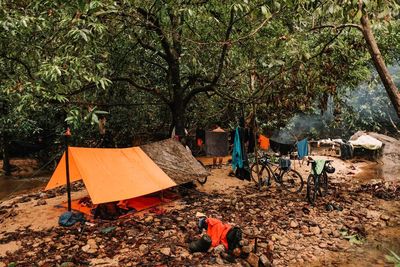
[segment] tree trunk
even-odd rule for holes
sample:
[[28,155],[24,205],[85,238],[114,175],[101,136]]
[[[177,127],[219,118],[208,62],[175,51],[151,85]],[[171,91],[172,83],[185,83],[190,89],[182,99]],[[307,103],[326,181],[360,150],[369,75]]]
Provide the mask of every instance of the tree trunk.
[[6,135],[5,134],[2,136],[3,158],[3,170],[5,171],[5,175],[7,176],[11,175],[11,168],[9,150],[9,141]]
[[175,102],[172,106],[171,104],[172,122],[171,128],[172,130],[175,126],[175,134],[179,136],[184,136],[185,134],[185,108],[182,101],[175,101]]
[[376,69],[379,75],[389,97],[396,111],[398,117],[400,118],[400,93],[393,80],[386,66],[372,31],[370,23],[367,15],[363,14],[361,18],[362,31],[367,44],[368,49],[371,56]]

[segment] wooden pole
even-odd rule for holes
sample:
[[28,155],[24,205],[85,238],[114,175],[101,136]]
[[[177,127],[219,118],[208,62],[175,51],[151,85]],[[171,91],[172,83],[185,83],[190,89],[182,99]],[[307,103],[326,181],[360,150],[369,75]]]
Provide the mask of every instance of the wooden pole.
[[66,147],[65,153],[66,159],[65,157],[66,165],[66,176],[67,188],[68,206],[68,211],[71,211],[71,187],[70,182],[69,163],[69,139],[71,135],[70,130],[68,127],[64,135],[65,137],[65,149]]
[[256,168],[258,183],[258,187],[260,191],[261,189],[261,183],[262,183],[259,171],[258,151],[258,146],[257,133],[258,131],[256,121],[256,106],[253,102],[253,136],[255,143],[254,151],[255,155]]

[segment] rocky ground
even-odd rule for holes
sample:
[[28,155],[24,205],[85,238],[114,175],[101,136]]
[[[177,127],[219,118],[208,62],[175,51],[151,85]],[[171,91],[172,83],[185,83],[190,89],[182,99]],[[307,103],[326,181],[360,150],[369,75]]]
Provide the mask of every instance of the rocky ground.
[[[384,259],[389,249],[400,252],[400,185],[392,182],[372,181],[358,183],[353,180],[357,164],[341,163],[345,166],[332,176],[328,197],[319,198],[314,208],[305,202],[305,188],[302,194],[297,195],[289,193],[274,184],[266,190],[258,191],[253,184],[227,176],[228,168],[213,170],[206,187],[190,188],[178,188],[181,199],[167,205],[143,212],[139,216],[113,221],[98,221],[66,228],[57,226],[57,217],[63,210],[53,208],[55,204],[62,201],[65,197],[62,190],[46,193],[33,193],[0,203],[0,266],[156,266],[259,266],[263,265],[285,266],[393,266]],[[225,260],[220,246],[207,253],[188,253],[188,243],[200,237],[196,232],[197,211],[242,227],[246,255],[232,263]],[[73,196],[83,195],[82,188],[78,185]],[[51,214],[40,217],[40,213],[45,210],[52,210]],[[25,211],[30,207],[35,210],[29,214]],[[301,170],[305,178],[307,171]],[[18,223],[24,217],[24,223]],[[234,181],[233,185],[227,181]],[[50,220],[46,224],[43,220]],[[257,248],[254,253],[255,243]]]

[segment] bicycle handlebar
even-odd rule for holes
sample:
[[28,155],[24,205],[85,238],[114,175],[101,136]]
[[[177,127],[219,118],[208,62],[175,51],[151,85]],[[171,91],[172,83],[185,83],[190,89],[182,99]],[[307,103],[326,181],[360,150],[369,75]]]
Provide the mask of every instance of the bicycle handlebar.
[[[311,163],[315,163],[316,161],[310,157],[308,157],[307,162],[307,166]],[[327,160],[326,159],[325,164],[333,162],[335,160]]]

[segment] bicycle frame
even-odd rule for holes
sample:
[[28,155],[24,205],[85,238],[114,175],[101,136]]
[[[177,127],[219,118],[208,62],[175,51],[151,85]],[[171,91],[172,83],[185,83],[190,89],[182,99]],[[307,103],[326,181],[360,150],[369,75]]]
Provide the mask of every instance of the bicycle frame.
[[[284,173],[288,171],[289,170],[284,170],[277,164],[272,163],[270,162],[266,159],[265,161],[261,161],[260,164],[262,166],[267,168],[269,172],[273,177],[276,183],[281,183],[281,178]],[[269,185],[270,181],[268,176],[268,181],[266,181]],[[276,174],[276,172],[278,169],[280,173]],[[272,168],[275,167],[275,169]],[[266,178],[267,180],[267,177]]]

